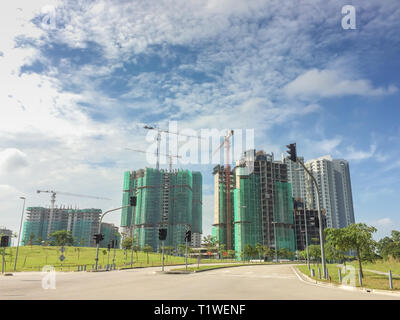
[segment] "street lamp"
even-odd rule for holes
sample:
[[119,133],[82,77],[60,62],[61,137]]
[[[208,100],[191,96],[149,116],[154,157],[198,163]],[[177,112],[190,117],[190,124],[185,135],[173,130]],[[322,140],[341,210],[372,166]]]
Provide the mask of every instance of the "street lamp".
[[23,221],[23,217],[25,208],[25,202],[26,198],[24,197],[20,197],[21,200],[23,200],[23,205],[21,218],[19,231],[18,238],[16,253],[15,260],[14,268],[14,272],[16,271],[17,261],[19,245],[21,232],[22,225]]

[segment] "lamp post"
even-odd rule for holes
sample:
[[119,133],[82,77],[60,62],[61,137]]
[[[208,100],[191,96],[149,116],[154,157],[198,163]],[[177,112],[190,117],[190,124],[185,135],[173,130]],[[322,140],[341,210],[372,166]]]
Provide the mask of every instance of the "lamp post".
[[23,206],[21,218],[19,231],[18,238],[16,253],[15,260],[14,268],[14,272],[16,271],[17,261],[19,245],[21,233],[22,225],[23,221],[23,217],[25,208],[25,202],[26,198],[25,197],[21,197],[19,198],[23,200]]

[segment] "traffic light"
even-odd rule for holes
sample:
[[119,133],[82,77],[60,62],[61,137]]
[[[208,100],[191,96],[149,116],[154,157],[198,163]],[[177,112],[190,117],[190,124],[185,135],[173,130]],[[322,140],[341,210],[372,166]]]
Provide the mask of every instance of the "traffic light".
[[9,236],[2,236],[1,238],[1,242],[0,247],[8,247],[9,241]]
[[99,244],[103,239],[104,241],[104,235],[102,234],[95,234],[94,237],[95,242],[96,240],[96,244]]
[[108,244],[107,247],[108,250],[112,249],[111,248],[111,244]]
[[191,242],[191,231],[189,230],[188,229],[185,233],[185,242]]
[[166,240],[167,234],[167,229],[159,229],[159,240]]
[[286,146],[288,148],[287,152],[289,155],[289,159],[294,162],[298,161],[297,160],[296,143],[293,143]]
[[131,196],[130,199],[130,206],[136,206],[137,198],[136,196]]

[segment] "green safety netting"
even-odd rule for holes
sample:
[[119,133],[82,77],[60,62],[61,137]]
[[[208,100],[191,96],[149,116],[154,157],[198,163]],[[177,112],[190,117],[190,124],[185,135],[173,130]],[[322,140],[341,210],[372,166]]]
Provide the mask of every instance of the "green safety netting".
[[150,168],[145,168],[139,176],[136,172],[129,172],[124,174],[124,182],[123,205],[129,205],[129,196],[137,194],[137,201],[135,213],[130,214],[128,210],[122,211],[121,226],[130,226],[133,224],[128,223],[129,219],[135,219],[134,223],[135,237],[139,246],[142,247],[149,244],[155,251],[161,244],[158,238],[158,230],[161,223],[164,223],[168,230],[165,245],[175,247],[184,242],[184,234],[186,230],[186,225],[192,226],[192,232],[201,232],[202,210],[202,178],[201,173],[187,170],[180,170],[172,172]]
[[294,224],[293,210],[292,191],[290,183],[282,182],[275,182],[274,209],[274,220],[276,223],[275,229],[276,231],[276,236],[277,248],[280,249],[284,248],[292,251],[296,250],[295,238],[294,229],[293,222]]
[[246,245],[250,245],[254,246],[262,243],[262,223],[261,212],[260,191],[259,193],[260,186],[259,177],[253,174],[249,175],[241,175],[241,168],[238,168],[236,175],[240,177],[236,181],[236,188],[234,192],[234,238],[235,250],[238,258]]

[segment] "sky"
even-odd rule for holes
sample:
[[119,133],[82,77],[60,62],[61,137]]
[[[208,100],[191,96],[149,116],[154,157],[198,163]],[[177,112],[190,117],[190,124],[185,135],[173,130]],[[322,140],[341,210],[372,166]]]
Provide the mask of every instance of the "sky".
[[[400,230],[400,211],[397,198],[400,191],[400,7],[397,0],[345,1],[188,0],[162,1],[95,0],[91,1],[16,0],[0,2],[0,225],[17,232],[23,207],[21,196],[26,197],[26,206],[49,206],[50,194],[37,194],[36,190],[52,190],[108,198],[112,200],[57,195],[56,204],[84,208],[100,208],[104,211],[121,206],[124,171],[154,166],[146,154],[125,149],[154,150],[156,132],[142,128],[146,124],[168,129],[173,120],[180,133],[192,134],[207,129],[253,131],[255,148],[275,155],[279,159],[289,143],[296,142],[298,154],[306,160],[326,155],[349,161],[356,222],[364,222],[377,228],[376,239],[386,236],[394,229]],[[210,234],[213,221],[213,164],[174,160],[174,168],[200,171],[203,176],[203,235]],[[347,11],[341,13],[345,4],[355,7],[355,29],[343,28],[342,20],[346,21]],[[120,225],[120,212],[112,212],[103,220]],[[179,136],[178,146],[183,146],[189,137]],[[166,139],[162,136],[162,150],[168,154]],[[161,168],[168,168],[168,161],[162,161]]]

